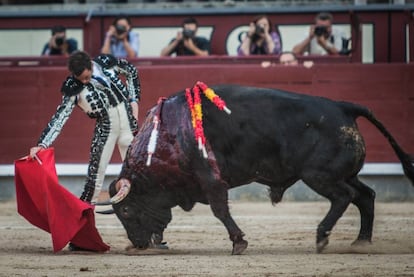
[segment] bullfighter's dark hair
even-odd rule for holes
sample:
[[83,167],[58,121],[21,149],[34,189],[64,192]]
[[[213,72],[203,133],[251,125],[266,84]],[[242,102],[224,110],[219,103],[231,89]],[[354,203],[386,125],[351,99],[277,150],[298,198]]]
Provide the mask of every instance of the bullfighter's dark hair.
[[71,55],[68,60],[68,68],[70,72],[76,76],[80,76],[85,69],[91,70],[92,68],[92,64],[90,56],[85,52],[81,51],[77,51],[72,54]]

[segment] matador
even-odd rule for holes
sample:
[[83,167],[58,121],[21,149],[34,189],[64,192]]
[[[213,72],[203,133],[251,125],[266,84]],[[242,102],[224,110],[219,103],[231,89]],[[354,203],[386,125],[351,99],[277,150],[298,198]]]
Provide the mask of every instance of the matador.
[[[124,159],[129,146],[137,129],[138,109],[138,103],[140,99],[140,82],[137,69],[125,59],[118,59],[111,55],[101,55],[92,60],[87,53],[79,51],[69,56],[68,67],[72,74],[63,83],[61,91],[63,95],[62,102],[42,133],[36,146],[30,149],[30,156],[34,157],[37,152],[44,148],[50,147],[60,133],[64,125],[67,121],[75,106],[79,106],[89,117],[95,119],[96,123],[91,144],[87,177],[83,192],[79,199],[88,202],[96,202],[104,181],[105,172],[117,143],[122,160]],[[120,74],[126,77],[125,84],[120,78]]]

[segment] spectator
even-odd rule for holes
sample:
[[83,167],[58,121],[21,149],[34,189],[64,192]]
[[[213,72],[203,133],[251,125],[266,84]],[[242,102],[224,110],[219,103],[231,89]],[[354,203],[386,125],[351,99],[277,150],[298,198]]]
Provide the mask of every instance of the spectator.
[[287,51],[286,52],[282,52],[279,57],[279,62],[281,65],[292,66],[296,66],[299,64],[298,60],[296,56],[293,52]]
[[203,37],[197,36],[198,24],[197,20],[193,18],[185,18],[182,24],[182,31],[179,31],[174,39],[172,39],[168,45],[161,50],[161,56],[169,56],[175,53],[178,56],[208,56],[210,51],[210,43],[207,39]]
[[[286,52],[282,52],[279,57],[279,64],[286,66],[296,66],[300,65],[300,64],[295,53],[294,53],[290,51],[284,51]],[[313,61],[309,61],[303,61],[302,65],[307,68],[311,68],[314,64]]]
[[74,52],[78,49],[78,44],[76,40],[72,38],[66,38],[66,27],[59,25],[52,27],[51,31],[52,35],[48,43],[46,43],[42,51],[41,55],[61,55],[68,56]]
[[270,55],[274,54],[276,55],[280,53],[282,48],[281,44],[281,40],[279,34],[274,29],[270,20],[267,16],[263,15],[259,15],[250,23],[249,28],[246,35],[242,40],[240,45],[238,48],[238,56],[259,55]]
[[101,53],[106,54],[111,54],[118,58],[133,58],[139,56],[139,46],[140,48],[139,34],[131,31],[132,28],[130,18],[124,15],[120,15],[116,17],[112,24],[107,31],[101,51]]
[[315,18],[315,24],[310,26],[309,31],[304,40],[293,47],[292,51],[297,55],[306,53],[314,55],[335,55],[339,54],[342,48],[345,35],[339,30],[332,25],[333,21],[333,16],[329,13],[323,12],[318,14]]

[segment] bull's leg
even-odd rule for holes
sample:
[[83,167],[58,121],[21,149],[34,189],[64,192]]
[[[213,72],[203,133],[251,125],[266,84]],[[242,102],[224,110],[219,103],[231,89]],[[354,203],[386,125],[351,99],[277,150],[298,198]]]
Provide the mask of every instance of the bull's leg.
[[352,244],[358,244],[368,242],[370,243],[372,238],[373,225],[374,215],[375,193],[373,190],[363,183],[356,177],[348,182],[352,187],[356,189],[357,193],[356,197],[354,198],[353,202],[358,208],[360,212],[361,220],[361,225],[359,234],[357,240]]
[[233,242],[233,246],[232,255],[239,255],[247,248],[248,242],[243,239],[244,234],[237,225],[233,219],[229,211],[228,202],[227,184],[220,182],[215,181],[211,183],[206,184],[207,188],[205,187],[206,194],[212,211],[215,216],[223,223],[227,230],[229,235],[230,240]]
[[316,245],[318,254],[322,251],[329,242],[328,238],[330,234],[332,229],[338,220],[343,214],[353,199],[355,194],[355,190],[343,181],[339,181],[332,184],[310,183],[306,182],[311,188],[321,195],[327,198],[330,202],[331,206],[329,211],[325,217],[318,226],[317,230]]
[[216,201],[217,199],[212,200],[214,201],[210,201],[210,206],[212,210],[214,215],[224,224],[228,232],[230,240],[233,242],[233,246],[232,255],[238,255],[242,253],[247,247],[248,243],[247,241],[243,239],[244,234],[237,225],[230,214],[228,207],[227,200],[223,202]]

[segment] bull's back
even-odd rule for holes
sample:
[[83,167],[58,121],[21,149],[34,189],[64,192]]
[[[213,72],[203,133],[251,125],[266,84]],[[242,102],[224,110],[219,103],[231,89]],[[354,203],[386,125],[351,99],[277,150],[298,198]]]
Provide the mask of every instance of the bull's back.
[[[298,177],[305,167],[318,166],[320,152],[337,155],[342,150],[334,148],[342,147],[338,140],[339,132],[345,127],[355,128],[354,119],[343,112],[339,103],[324,98],[309,96],[270,89],[228,85],[210,87],[225,101],[231,111],[230,115],[220,110],[204,96],[202,96],[203,127],[208,146],[214,154],[223,179],[233,186],[244,184],[259,180],[286,180]],[[193,173],[194,159],[203,159],[197,147],[191,122],[192,117],[183,91],[165,100],[161,113],[162,120],[156,152],[153,157],[154,164],[176,170],[185,179]],[[140,130],[139,140],[135,140],[132,148],[134,163],[143,164],[152,127],[153,111]],[[356,157],[344,155],[344,159],[357,160]],[[334,159],[327,155],[325,159]]]
[[212,144],[216,141],[222,143],[236,143],[246,137],[246,143],[256,144],[267,140],[282,143],[284,139],[291,140],[300,135],[305,131],[315,128],[322,132],[326,131],[330,133],[334,130],[354,123],[354,119],[343,112],[339,103],[325,98],[292,93],[280,90],[228,85],[211,87],[227,104],[232,113],[229,115],[219,110],[204,97],[203,102],[203,119],[206,135]]
[[[355,132],[359,133],[356,128],[354,118],[344,113],[339,103],[325,98],[304,95],[270,89],[226,85],[211,87],[225,101],[232,113],[229,115],[220,111],[205,99],[203,100],[204,128],[206,136],[224,173],[227,169],[232,178],[241,178],[233,182],[244,182],[248,179],[258,177],[271,179],[276,177],[284,179],[292,178],[306,167],[312,166],[320,152],[332,153],[332,157],[342,151],[338,138],[344,130],[351,128]],[[349,157],[344,154],[344,159],[357,160],[352,152]],[[233,176],[232,172],[238,172],[237,177]],[[350,138],[353,144],[354,138]],[[363,145],[359,147],[363,151]]]

